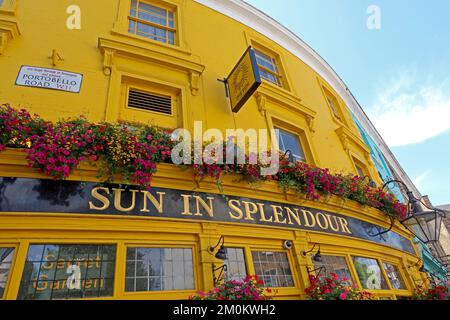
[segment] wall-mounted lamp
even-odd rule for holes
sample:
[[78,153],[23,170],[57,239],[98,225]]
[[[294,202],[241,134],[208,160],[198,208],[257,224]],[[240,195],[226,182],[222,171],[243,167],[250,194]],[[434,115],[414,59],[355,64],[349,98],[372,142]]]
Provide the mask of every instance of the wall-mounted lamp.
[[313,252],[315,248],[317,245],[319,246],[318,251],[314,255],[312,259],[317,262],[322,262],[322,258],[320,250],[320,244],[316,243],[315,243],[312,248],[311,250],[304,252],[306,251],[302,251],[302,255],[305,257],[308,255],[306,254]]
[[210,246],[209,251],[209,252],[212,256],[214,252],[217,247],[221,244],[220,248],[215,255],[215,259],[216,258],[220,260],[227,260],[227,254],[226,250],[224,246],[224,238],[225,237],[221,236],[218,242],[215,246]]
[[[406,219],[399,222],[425,244],[439,241],[441,227],[442,221],[446,214],[445,211],[432,207],[430,207],[421,200],[416,198],[413,194],[413,192],[409,190],[407,185],[402,180],[392,180],[385,183],[381,189],[385,189],[390,183],[397,183],[402,185],[407,189],[408,203],[408,210]],[[390,215],[391,224],[389,228],[383,231],[373,235],[369,233],[369,236],[376,237],[391,231],[395,223],[395,219]]]

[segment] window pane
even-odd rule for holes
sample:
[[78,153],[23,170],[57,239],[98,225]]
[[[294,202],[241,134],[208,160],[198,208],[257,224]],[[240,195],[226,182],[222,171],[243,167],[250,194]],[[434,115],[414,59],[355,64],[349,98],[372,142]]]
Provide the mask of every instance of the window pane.
[[173,290],[190,290],[194,289],[192,249],[151,248],[127,248],[126,277],[126,292],[164,291]]
[[360,177],[364,177],[365,175],[364,171],[363,170],[360,166],[356,165],[356,167],[358,174]]
[[353,257],[353,261],[359,277],[361,284],[364,289],[375,290],[386,290],[388,289],[386,281],[382,273],[377,261],[373,259],[358,257]]
[[294,285],[291,269],[290,270],[287,254],[283,252],[278,253],[274,252],[261,252],[254,251],[252,254],[253,261],[256,275],[264,281],[264,287],[293,287]]
[[[335,273],[342,278],[347,278],[348,280],[353,282],[348,266],[344,257],[334,256],[328,256],[322,255],[322,261],[320,262],[314,261],[314,266],[316,270],[321,267],[325,268],[320,272],[320,274],[330,278],[331,273]],[[319,273],[319,270],[315,272]]]
[[242,281],[247,276],[247,272],[245,264],[244,249],[240,248],[226,248],[227,256],[227,260],[224,261],[224,263],[227,267],[227,271],[225,273],[225,279],[230,280]]
[[130,19],[129,24],[129,32],[154,40],[175,45],[175,36],[174,31],[167,30],[167,28],[175,28],[174,13],[169,11],[166,9],[154,6],[141,1],[133,1],[131,5],[130,16],[141,20],[144,22],[137,22]]
[[0,298],[2,298],[4,294],[6,287],[10,270],[11,268],[12,260],[14,252],[14,248],[0,248]]
[[279,131],[279,146],[281,151],[285,152],[289,150],[293,153],[292,154],[297,161],[301,161],[305,162],[306,160],[303,149],[297,136],[281,129],[277,128]]
[[336,103],[333,98],[327,97],[327,99],[329,106],[331,109],[334,115],[337,119],[341,120],[341,117],[339,113],[337,108]]
[[392,265],[387,263],[383,263],[383,266],[385,270],[389,280],[391,284],[394,289],[402,290],[406,289],[405,284],[401,276],[397,266]]
[[41,299],[39,300],[78,298],[113,296],[115,265],[115,256],[116,246],[110,245],[30,245],[19,291],[18,299],[23,300],[30,300]]
[[262,66],[266,68],[275,73],[278,73],[278,71],[274,60],[269,56],[257,50],[255,50],[256,57],[258,65]]
[[277,64],[275,59],[261,52],[262,51],[255,50],[255,53],[257,61],[258,66],[260,66],[259,70],[262,78],[277,85],[281,87],[282,85],[279,75],[279,72]]

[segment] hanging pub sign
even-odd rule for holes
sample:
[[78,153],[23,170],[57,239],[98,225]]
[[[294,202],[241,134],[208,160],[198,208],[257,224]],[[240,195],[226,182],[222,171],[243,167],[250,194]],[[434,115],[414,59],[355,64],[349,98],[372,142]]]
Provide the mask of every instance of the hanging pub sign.
[[226,80],[226,83],[228,90],[233,113],[238,112],[258,88],[261,84],[261,78],[254,50],[250,46],[247,50]]
[[48,69],[39,67],[27,66],[22,66],[16,80],[16,85],[63,91],[75,93],[79,93],[80,91],[83,78],[83,74],[74,73],[66,71],[54,69]]

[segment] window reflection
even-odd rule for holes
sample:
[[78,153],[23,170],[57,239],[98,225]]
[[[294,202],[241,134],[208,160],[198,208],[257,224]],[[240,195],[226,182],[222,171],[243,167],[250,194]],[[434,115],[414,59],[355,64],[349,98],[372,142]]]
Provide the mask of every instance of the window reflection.
[[3,297],[8,279],[9,273],[11,268],[12,260],[14,252],[14,248],[0,248],[0,298],[4,298]]
[[227,264],[227,268],[225,272],[225,279],[230,280],[242,281],[247,275],[244,253],[244,249],[240,248],[226,248],[227,254],[227,259],[223,261],[226,266]]
[[185,290],[194,290],[193,264],[192,249],[158,248],[127,248],[126,275],[126,292],[158,291]]
[[336,274],[342,278],[346,278],[350,281],[352,281],[351,273],[350,273],[345,257],[334,256],[330,256],[322,255],[322,258],[320,262],[314,261],[314,265],[315,269],[322,267],[324,267],[324,271],[320,274],[330,278],[332,272]]
[[102,297],[113,295],[116,251],[116,246],[112,245],[30,245],[24,270],[22,277],[18,298],[22,300],[43,300],[77,298]]
[[383,266],[385,270],[389,280],[391,284],[394,289],[402,290],[406,289],[405,284],[403,280],[397,267],[397,266],[392,265],[387,263],[383,263]]
[[264,287],[293,287],[294,285],[292,274],[289,264],[288,258],[286,252],[267,252],[254,251],[252,254],[253,261],[256,275],[264,281]]
[[387,284],[377,260],[373,259],[366,258],[360,257],[353,257],[353,261],[359,278],[362,286],[364,289],[375,290],[388,290]]

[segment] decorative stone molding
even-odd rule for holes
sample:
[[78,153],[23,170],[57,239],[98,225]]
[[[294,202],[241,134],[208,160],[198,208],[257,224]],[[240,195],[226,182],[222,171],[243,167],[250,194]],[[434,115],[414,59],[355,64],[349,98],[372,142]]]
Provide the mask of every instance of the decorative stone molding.
[[370,150],[361,139],[355,134],[347,128],[345,126],[341,126],[335,131],[342,143],[344,150],[348,153],[350,153],[352,147],[362,151],[367,159],[367,155],[368,156],[370,160]]
[[306,118],[306,120],[308,124],[308,126],[312,134],[313,133],[314,135],[315,131],[315,120],[313,116],[309,115],[307,115]]
[[104,53],[103,70],[103,71],[106,76],[110,76],[112,74],[113,64],[114,54],[114,50],[105,49]]
[[194,97],[195,96],[198,94],[199,88],[200,77],[200,73],[192,71],[189,71],[189,79],[191,91],[191,93]]
[[264,94],[258,93],[257,92],[256,97],[257,103],[259,112],[260,112],[263,117],[266,117],[267,110],[266,107],[267,98]]
[[[136,46],[126,41],[121,41],[113,39],[99,38],[98,41],[98,47],[103,54],[109,55],[110,56],[104,58],[104,68],[111,69],[115,56],[118,55],[125,57],[136,58],[143,61],[156,63],[160,65],[165,65],[169,67],[189,73],[189,72],[196,73],[200,76],[205,69],[205,66],[193,59],[188,59],[175,54],[169,54],[168,51],[160,50],[156,47],[150,45],[146,46]],[[111,56],[111,52],[115,53]]]
[[0,6],[0,55],[4,53],[9,41],[13,40],[20,36],[21,34],[18,22],[15,16],[16,14],[16,8],[17,4],[16,0],[5,0],[2,6]]
[[348,153],[350,149],[350,145],[348,137],[345,133],[341,133],[339,136],[340,139],[342,143],[344,150]]

